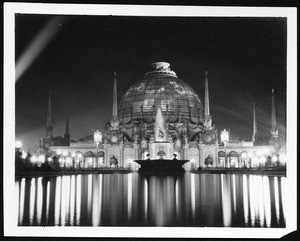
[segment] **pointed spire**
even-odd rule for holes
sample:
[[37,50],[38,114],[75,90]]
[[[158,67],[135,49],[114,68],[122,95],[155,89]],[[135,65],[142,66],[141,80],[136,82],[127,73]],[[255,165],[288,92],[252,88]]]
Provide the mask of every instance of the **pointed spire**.
[[52,122],[51,109],[51,93],[49,90],[49,98],[48,103],[47,118],[47,127],[51,127],[52,126]]
[[208,80],[208,73],[209,72],[205,71],[205,116],[206,118],[210,116],[209,100],[209,95]]
[[275,106],[274,93],[274,89],[272,89],[272,107],[271,122],[272,130],[275,130],[276,128],[276,121]]
[[64,136],[64,142],[66,143],[63,143],[67,146],[71,145],[70,144],[70,140],[69,125],[69,116],[67,116],[66,119],[66,130]]
[[255,104],[255,103],[253,103],[253,132],[252,141],[255,142],[255,140],[257,133],[256,117]]
[[46,137],[50,137],[51,138],[53,134],[52,122],[51,107],[51,92],[49,91],[48,109],[47,110],[47,122],[46,129],[45,133]]
[[67,115],[66,122],[66,133],[65,131],[66,135],[67,135],[71,134],[69,132],[69,118]]
[[115,118],[116,120],[117,116],[117,85],[116,72],[114,72],[114,80],[113,95],[113,113],[112,111],[113,118]]
[[278,132],[276,120],[275,104],[274,95],[274,89],[272,89],[272,105],[271,122],[271,138],[276,139],[278,139],[279,135],[278,137]]

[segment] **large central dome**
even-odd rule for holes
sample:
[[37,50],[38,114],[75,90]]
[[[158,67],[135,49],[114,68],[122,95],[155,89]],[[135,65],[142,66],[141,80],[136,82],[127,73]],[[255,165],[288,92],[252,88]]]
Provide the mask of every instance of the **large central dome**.
[[119,107],[119,120],[126,124],[132,120],[142,120],[146,122],[154,122],[157,108],[161,108],[164,117],[167,122],[176,122],[183,118],[188,120],[193,123],[203,122],[203,106],[201,100],[193,89],[185,82],[177,77],[175,72],[170,69],[170,64],[165,62],[157,62],[152,64],[153,70],[145,74],[144,78],[143,78],[135,84],[130,87],[122,98]]

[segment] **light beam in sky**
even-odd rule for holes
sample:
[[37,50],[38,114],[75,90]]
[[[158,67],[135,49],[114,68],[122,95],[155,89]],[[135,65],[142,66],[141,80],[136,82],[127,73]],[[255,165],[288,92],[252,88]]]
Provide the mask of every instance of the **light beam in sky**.
[[34,61],[40,54],[48,44],[54,37],[62,27],[66,19],[66,17],[62,16],[56,16],[49,20],[49,21],[44,28],[40,31],[38,33],[30,44],[18,60],[16,64],[16,83],[20,77],[25,73],[27,69],[31,66]]

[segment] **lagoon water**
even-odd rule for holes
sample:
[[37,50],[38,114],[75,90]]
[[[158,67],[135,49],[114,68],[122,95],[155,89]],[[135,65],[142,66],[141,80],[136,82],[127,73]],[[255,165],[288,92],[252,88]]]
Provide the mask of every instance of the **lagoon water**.
[[127,174],[84,174],[47,177],[29,177],[16,179],[16,191],[19,205],[18,210],[18,226],[147,226],[204,227],[285,227],[285,213],[287,193],[286,178],[278,176],[268,176],[237,174],[199,174],[187,173],[180,175],[146,175],[135,173]]

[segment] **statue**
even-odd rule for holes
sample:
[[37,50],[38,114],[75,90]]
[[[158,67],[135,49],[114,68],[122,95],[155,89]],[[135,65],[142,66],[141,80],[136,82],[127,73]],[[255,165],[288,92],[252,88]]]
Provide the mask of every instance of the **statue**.
[[141,142],[141,147],[145,149],[148,147],[148,143],[146,139],[144,137]]
[[177,149],[181,149],[181,141],[178,137],[175,141],[175,148]]
[[158,135],[158,140],[163,140],[164,138],[164,134],[161,128],[159,126]]

